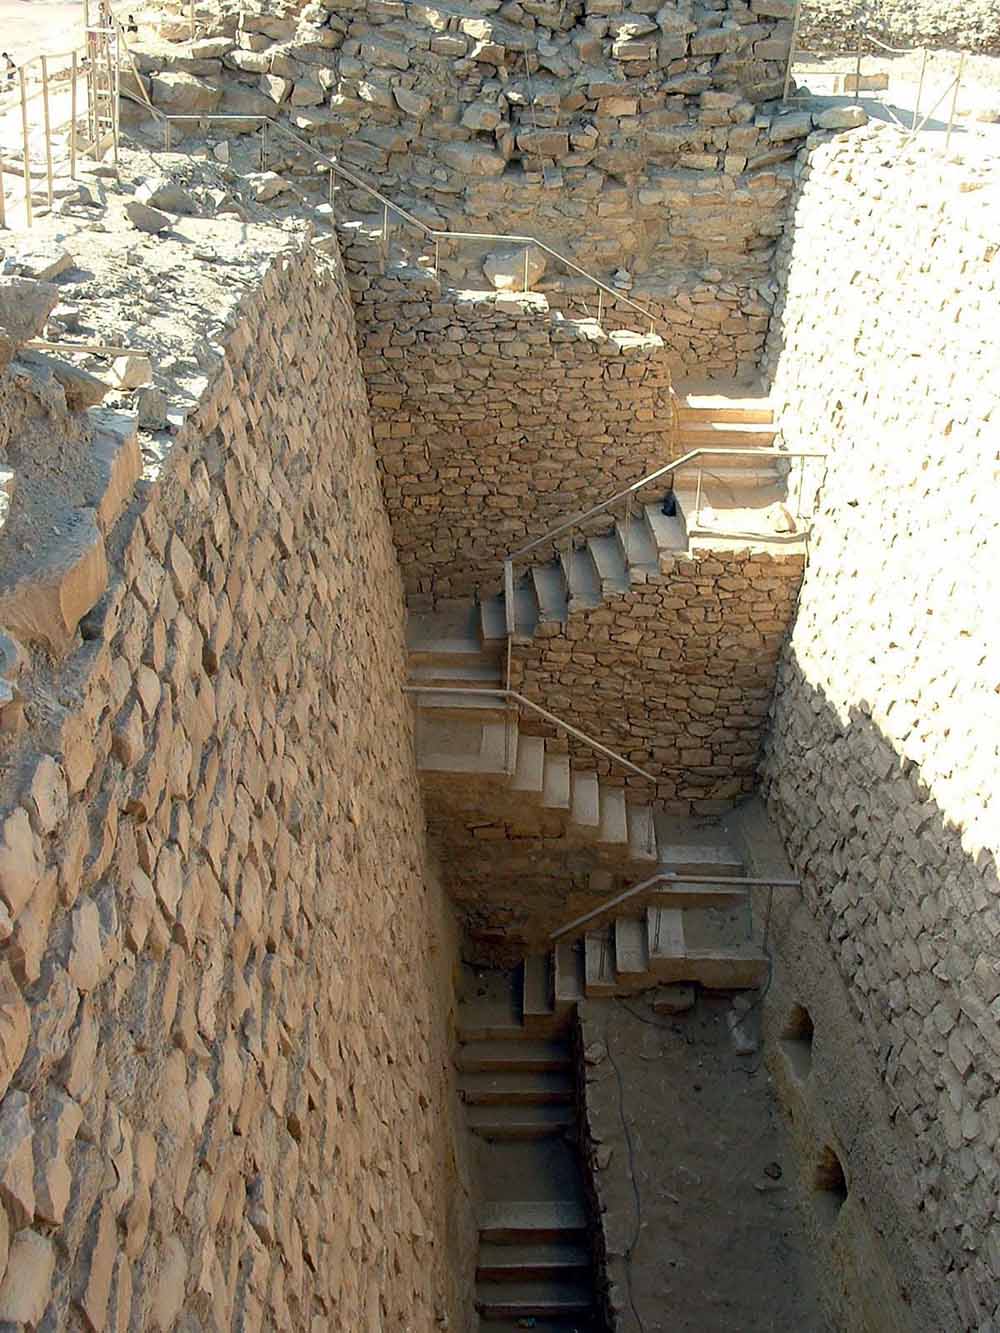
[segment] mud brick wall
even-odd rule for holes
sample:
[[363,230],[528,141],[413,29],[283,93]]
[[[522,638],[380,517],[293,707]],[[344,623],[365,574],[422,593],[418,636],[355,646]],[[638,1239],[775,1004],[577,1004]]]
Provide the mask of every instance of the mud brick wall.
[[799,178],[795,230],[781,245],[783,296],[771,344],[775,411],[788,444],[831,451],[794,633],[782,660],[766,757],[766,795],[804,885],[805,902],[828,938],[863,1038],[886,1083],[885,1128],[909,1161],[895,1185],[919,1243],[938,1258],[942,1288],[956,1303],[947,1326],[984,1330],[995,1325],[1000,1287],[1000,1155],[1000,884],[998,880],[1000,717],[995,639],[1000,549],[996,500],[996,311],[1000,266],[994,222],[1000,198],[995,175],[971,165],[943,164],[927,149],[901,156],[897,131],[872,128],[816,148]]
[[359,295],[358,334],[388,510],[408,597],[429,600],[500,590],[503,559],[510,551],[607,497],[670,459],[670,375],[661,340],[647,335],[607,335],[592,323],[582,325],[551,315],[544,298],[533,295],[512,302],[488,293],[413,292],[405,281],[374,278]]
[[[571,610],[565,624],[543,622],[531,643],[514,645],[512,668],[514,687],[633,762],[658,776],[657,794],[671,813],[716,813],[751,790],[781,649],[791,623],[805,558],[800,554],[743,549],[731,552],[701,551],[674,560],[672,568],[591,610]],[[574,766],[621,774],[581,743],[571,742]],[[524,730],[543,730],[526,719]]]
[[44,679],[23,673],[24,727],[4,740],[0,849],[0,1323],[17,1328],[464,1328],[463,1223],[448,1071],[448,998],[456,943],[424,850],[422,812],[403,697],[402,592],[379,484],[343,269],[305,251],[278,257],[228,329],[224,358],[156,480],[146,482],[109,547],[109,590]]

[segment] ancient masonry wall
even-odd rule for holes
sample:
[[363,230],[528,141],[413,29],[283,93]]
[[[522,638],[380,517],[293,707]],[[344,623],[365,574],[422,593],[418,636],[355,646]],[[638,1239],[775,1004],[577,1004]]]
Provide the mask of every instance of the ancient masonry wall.
[[[613,750],[658,775],[657,796],[673,814],[716,813],[752,788],[780,653],[794,613],[805,557],[776,548],[773,552],[745,548],[731,551],[698,551],[671,561],[672,567],[591,610],[572,610],[565,623],[540,624],[532,643],[513,646],[513,687],[574,724]],[[572,742],[574,765],[620,774],[586,746]],[[525,731],[545,729],[525,720]]]
[[550,314],[544,296],[507,297],[493,293],[441,292],[435,281],[387,277],[361,272],[351,277],[356,286],[358,333],[386,499],[408,596],[430,600],[501,589],[503,560],[512,550],[607,497],[671,458],[670,375],[660,338],[626,333],[609,335],[593,322],[580,323]]
[[[660,6],[644,0],[572,0],[566,4],[505,5],[501,16],[442,6],[379,0],[327,0],[321,5],[291,4],[282,15],[256,5],[199,26],[204,38],[183,53],[139,52],[153,101],[163,111],[279,116],[434,228],[481,233],[533,233],[605,280],[622,269],[622,288],[664,314],[673,361],[703,374],[729,376],[756,366],[774,291],[770,278],[774,241],[781,232],[791,180],[789,163],[811,126],[809,112],[776,114],[792,30],[793,0],[728,0]],[[337,192],[338,217],[361,216],[380,224],[382,209],[368,196],[345,186]],[[488,243],[445,255],[453,277],[476,269]],[[276,170],[297,157],[306,173],[314,166],[278,140],[271,147]],[[581,285],[554,264],[545,281],[566,293]],[[164,31],[187,36],[186,23],[170,18]]]
[[[808,913],[839,966],[862,1041],[883,1074],[886,1106],[869,1110],[906,1162],[888,1185],[910,1217],[913,1244],[933,1253],[953,1312],[934,1327],[993,1328],[1000,1285],[1000,1153],[1000,883],[997,876],[1000,713],[994,642],[1000,553],[996,500],[995,341],[998,251],[993,223],[1000,202],[995,171],[941,163],[927,150],[901,154],[896,130],[870,129],[815,148],[803,167],[795,203],[795,228],[782,243],[781,272],[786,288],[770,346],[776,416],[789,446],[827,447],[831,454],[794,630],[780,668],[764,772],[767,801],[802,880]],[[792,929],[783,949],[792,969],[809,944]],[[812,1007],[818,1042],[824,1010]],[[867,1192],[870,1181],[854,1177],[851,1188]]]
[[107,592],[101,573],[58,605],[70,616],[59,644],[22,618],[20,654],[4,639],[3,774],[0,849],[0,1321],[6,1327],[420,1328],[464,1327],[466,1261],[448,1071],[449,991],[456,942],[424,848],[422,811],[403,696],[402,590],[381,497],[343,270],[306,250],[278,257],[231,324],[222,358],[159,477],[114,497],[107,539]]

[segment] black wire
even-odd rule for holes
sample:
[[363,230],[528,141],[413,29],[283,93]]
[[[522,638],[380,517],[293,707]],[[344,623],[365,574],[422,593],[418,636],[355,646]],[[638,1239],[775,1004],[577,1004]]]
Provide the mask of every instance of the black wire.
[[627,1149],[630,1179],[635,1201],[635,1225],[631,1242],[626,1248],[624,1253],[625,1265],[626,1287],[629,1302],[633,1315],[641,1333],[646,1333],[646,1327],[638,1311],[633,1294],[631,1266],[632,1258],[640,1237],[642,1221],[641,1199],[636,1175],[634,1151],[631,1134],[625,1114],[624,1103],[624,1086],[621,1072],[611,1049],[608,1026],[605,1025],[604,1038],[606,1050],[617,1080],[619,1113]]

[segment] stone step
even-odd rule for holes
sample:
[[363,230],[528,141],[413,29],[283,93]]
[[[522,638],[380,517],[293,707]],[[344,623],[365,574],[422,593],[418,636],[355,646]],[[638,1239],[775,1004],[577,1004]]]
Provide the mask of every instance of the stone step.
[[617,917],[614,924],[614,939],[615,969],[619,980],[627,982],[632,978],[646,976],[649,966],[645,921],[632,917]]
[[517,761],[515,772],[510,786],[514,790],[536,793],[542,793],[544,784],[545,748],[544,738],[521,735],[518,740]]
[[512,1320],[481,1316],[477,1321],[477,1333],[525,1333],[526,1329],[533,1333],[597,1333],[606,1326],[595,1317],[579,1314],[566,1318],[561,1317],[527,1320],[522,1319]]
[[420,667],[447,667],[453,669],[478,671],[484,669],[497,670],[498,652],[487,650],[478,639],[450,636],[444,637],[419,639],[408,644],[407,656],[411,670]]
[[485,1204],[479,1211],[479,1234],[481,1243],[526,1243],[537,1244],[556,1241],[585,1239],[587,1222],[583,1204],[574,1200],[555,1200],[546,1202],[520,1201]]
[[609,786],[599,783],[600,819],[598,842],[610,845],[619,845],[628,843],[627,814],[624,789]]
[[588,772],[572,772],[571,812],[569,821],[577,827],[597,833],[600,827],[600,814],[599,781],[596,773]]
[[678,428],[677,442],[681,452],[700,447],[726,447],[745,448],[772,447],[776,431],[774,426],[763,424],[721,422],[704,420],[697,423],[681,422]]
[[590,1255],[587,1246],[557,1243],[540,1245],[487,1243],[480,1246],[476,1271],[476,1282],[488,1281],[503,1282],[543,1278],[561,1275],[587,1275],[590,1267]]
[[622,595],[630,590],[630,583],[622,549],[615,535],[607,535],[588,539],[587,545],[599,578],[602,592],[606,596]]
[[[502,651],[507,634],[505,603],[503,597],[498,594],[485,598],[480,605],[479,630],[484,647]],[[517,637],[530,640],[534,634],[538,618],[538,606],[530,580],[515,588],[515,633]]]
[[546,747],[543,781],[543,805],[548,809],[570,810],[571,777],[569,754],[555,753]]
[[476,688],[501,687],[501,671],[499,660],[486,661],[476,660],[454,664],[441,664],[411,665],[409,671],[409,684],[442,688],[450,686],[465,688]]
[[661,810],[654,810],[654,823],[656,828],[659,862],[663,869],[672,871],[678,875],[706,875],[739,876],[744,874],[743,863],[738,853],[726,842],[719,840],[691,843],[677,841],[677,822]]
[[588,546],[560,553],[560,562],[563,572],[563,576],[568,589],[568,611],[594,609],[600,605],[603,599],[601,583]]
[[648,504],[643,507],[647,527],[659,557],[687,550],[687,537],[682,516],[665,516],[662,511],[662,502],[654,504]]
[[456,1060],[457,1068],[464,1072],[526,1071],[564,1070],[571,1068],[572,1062],[569,1048],[563,1042],[527,1039],[518,1041],[488,1040],[464,1043],[459,1050]]
[[538,1020],[548,1020],[553,1012],[551,993],[550,961],[547,953],[526,955],[521,968],[521,991],[523,1020],[527,1029]]
[[563,1135],[574,1124],[574,1109],[567,1104],[534,1104],[522,1105],[486,1104],[466,1106],[466,1123],[476,1136],[490,1141],[529,1140]]
[[665,960],[683,959],[685,952],[684,918],[683,911],[675,907],[664,907],[653,904],[646,908],[646,924],[648,959],[651,967],[655,967]]
[[556,1012],[562,1012],[570,1009],[585,996],[584,952],[579,948],[576,942],[560,942],[555,947],[552,953],[554,976],[554,991]]
[[440,718],[466,718],[470,717],[502,723],[509,715],[502,698],[488,692],[486,687],[473,685],[468,688],[482,689],[482,695],[473,695],[459,692],[429,693],[410,692],[409,697],[415,706]]
[[615,530],[618,543],[622,551],[630,582],[645,582],[647,577],[659,573],[659,553],[650,529],[643,515],[634,513],[627,524],[623,518],[616,521]]
[[567,589],[560,564],[554,562],[547,564],[536,564],[531,567],[530,575],[538,608],[538,620],[564,622],[567,615]]
[[462,773],[486,776],[508,776],[508,751],[511,766],[516,764],[518,735],[517,726],[508,727],[506,723],[486,720],[481,724],[468,721],[468,717],[459,720],[435,717],[432,710],[422,711],[423,721],[417,731],[417,767],[423,773]]
[[658,861],[655,830],[652,807],[646,805],[628,805],[627,810],[629,847],[632,860],[654,863]]
[[476,1105],[496,1104],[519,1105],[556,1104],[570,1104],[573,1099],[573,1080],[571,1075],[563,1071],[536,1072],[514,1071],[510,1072],[475,1072],[462,1074],[459,1079],[460,1096],[464,1102]]
[[573,1280],[553,1278],[528,1281],[477,1282],[475,1296],[476,1310],[489,1317],[508,1317],[518,1319],[552,1316],[561,1317],[588,1313],[592,1307],[592,1295],[587,1283]]
[[585,962],[585,988],[587,997],[614,996],[617,992],[617,979],[615,969],[613,938],[608,930],[587,932],[584,942]]
[[716,422],[753,424],[770,424],[773,419],[773,409],[766,395],[755,395],[751,393],[735,394],[680,392],[677,403],[678,423],[682,427],[690,423],[699,423],[707,419]]

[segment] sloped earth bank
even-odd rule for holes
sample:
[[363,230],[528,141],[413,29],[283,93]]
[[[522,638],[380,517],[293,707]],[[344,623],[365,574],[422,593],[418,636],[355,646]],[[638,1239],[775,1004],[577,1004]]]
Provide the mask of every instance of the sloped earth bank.
[[[730,1028],[736,1012],[730,996],[702,994],[692,1010],[672,1016],[657,1014],[643,998],[586,1001],[581,1007],[591,1161],[603,1216],[608,1275],[620,1333],[825,1333],[833,1328],[821,1307],[803,1219],[799,1212],[790,1149],[760,1048],[739,1054]],[[755,1029],[756,1012],[750,1011],[739,1027]]]

